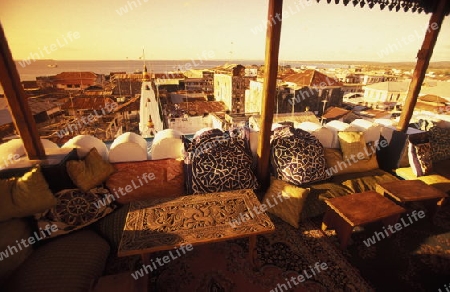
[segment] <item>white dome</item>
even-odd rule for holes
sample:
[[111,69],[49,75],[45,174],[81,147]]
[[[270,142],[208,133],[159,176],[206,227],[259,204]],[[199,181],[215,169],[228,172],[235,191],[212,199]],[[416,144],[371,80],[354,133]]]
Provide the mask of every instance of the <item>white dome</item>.
[[143,161],[147,160],[148,156],[147,151],[147,143],[145,139],[141,136],[135,133],[127,132],[117,137],[111,145],[109,153],[109,161],[113,163],[118,162]]
[[79,158],[84,158],[93,147],[95,147],[100,155],[106,160],[108,159],[108,149],[103,141],[93,136],[89,135],[78,135],[65,143],[61,148],[76,148]]

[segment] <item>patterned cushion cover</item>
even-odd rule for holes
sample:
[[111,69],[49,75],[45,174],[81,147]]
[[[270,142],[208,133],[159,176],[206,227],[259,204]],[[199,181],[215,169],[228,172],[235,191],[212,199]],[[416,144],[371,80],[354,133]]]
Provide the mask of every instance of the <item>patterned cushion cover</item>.
[[185,154],[185,172],[186,190],[188,194],[217,192],[244,189],[256,189],[260,186],[251,168],[252,164],[252,156],[249,143],[249,133],[248,129],[242,128],[237,128],[229,132],[223,132],[218,129],[209,130],[194,138],[192,142],[184,140],[186,153]]
[[431,146],[431,153],[433,162],[441,161],[443,160],[450,159],[450,128],[431,127],[429,131],[429,138]]
[[270,156],[272,171],[276,178],[289,182],[296,185],[327,179],[329,176],[326,171],[326,160],[324,154],[324,148],[317,138],[305,131],[291,127],[284,127],[275,129],[271,145],[271,151]]
[[431,147],[430,143],[425,143],[417,144],[409,143],[408,148],[408,156],[410,165],[414,173],[417,177],[426,175],[430,174],[433,170],[432,160],[431,153]]
[[113,197],[106,188],[98,187],[85,192],[78,189],[69,189],[63,190],[55,194],[57,201],[56,206],[40,214],[36,214],[35,217],[38,222],[38,227],[44,229],[47,224],[54,225],[58,227],[57,231],[50,234],[49,237],[54,237],[60,235],[65,234],[89,225],[110,213],[115,209],[115,205],[111,204]]

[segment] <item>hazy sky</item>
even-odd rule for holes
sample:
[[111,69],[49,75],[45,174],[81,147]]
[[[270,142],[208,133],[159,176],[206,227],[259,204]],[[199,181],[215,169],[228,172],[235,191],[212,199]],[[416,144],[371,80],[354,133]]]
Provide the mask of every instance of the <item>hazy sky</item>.
[[[167,1],[145,0],[84,0],[72,1],[50,0],[1,0],[0,5],[0,20],[5,31],[14,58],[20,60],[31,56],[59,60],[112,60],[139,59],[144,46],[146,59],[243,59],[264,60],[265,42],[265,23],[267,16],[268,0],[173,0]],[[323,60],[376,61],[415,61],[417,52],[421,45],[430,14],[380,10],[377,5],[373,9],[331,4],[327,4],[325,0],[320,2],[303,0],[285,0],[279,60],[317,61]],[[450,60],[450,22],[446,16],[431,61]]]

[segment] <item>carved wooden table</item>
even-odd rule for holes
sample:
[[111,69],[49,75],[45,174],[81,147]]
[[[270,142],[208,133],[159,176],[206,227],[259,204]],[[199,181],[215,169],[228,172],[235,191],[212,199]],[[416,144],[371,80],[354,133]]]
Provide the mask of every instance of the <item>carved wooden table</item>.
[[386,225],[393,225],[398,221],[400,214],[407,211],[393,202],[374,191],[367,191],[369,192],[357,193],[339,197],[333,198],[325,201],[329,207],[324,216],[322,226],[322,230],[329,228],[334,228],[339,239],[341,249],[345,249],[351,236],[351,232],[355,226],[361,226],[365,224],[375,222],[380,220]]
[[415,202],[420,201],[424,202],[427,206],[431,214],[430,219],[432,219],[439,209],[444,203],[445,199],[449,196],[446,193],[432,186],[431,186],[420,180],[399,180],[390,182],[380,183],[377,186],[377,191],[383,195],[387,195],[391,197],[397,201],[403,204],[410,202]]
[[[272,232],[275,228],[269,217],[259,209],[261,205],[257,198],[252,190],[239,190],[234,191],[185,196],[181,197],[156,199],[147,201],[137,201],[130,203],[130,208],[127,217],[118,251],[118,256],[141,255],[144,265],[150,264],[149,254],[157,251],[172,250],[189,244],[194,245],[209,243],[245,237],[249,237],[249,259],[253,266],[256,267],[255,259],[256,253],[256,235]],[[236,224],[234,220],[240,220],[240,224]]]

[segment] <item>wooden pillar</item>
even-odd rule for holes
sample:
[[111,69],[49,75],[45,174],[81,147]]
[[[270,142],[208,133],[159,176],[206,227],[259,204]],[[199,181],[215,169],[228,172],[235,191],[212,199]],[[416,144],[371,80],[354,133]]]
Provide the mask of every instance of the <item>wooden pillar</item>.
[[278,60],[281,30],[283,0],[269,0],[269,4],[267,22],[266,43],[265,54],[265,65],[262,108],[260,129],[258,146],[257,150],[258,160],[258,178],[263,190],[266,189],[270,182],[269,177],[270,138],[276,94],[277,77],[278,69]]
[[0,23],[0,81],[4,90],[13,120],[14,124],[22,139],[29,159],[45,159],[45,151],[39,136],[37,128],[23,88],[14,62],[4,33],[3,28]]
[[440,0],[437,5],[436,9],[432,13],[422,46],[417,55],[417,61],[409,88],[401,114],[397,130],[402,132],[406,132],[416,104],[418,95],[420,92],[425,76],[432,54],[445,14],[445,8],[448,0]]

